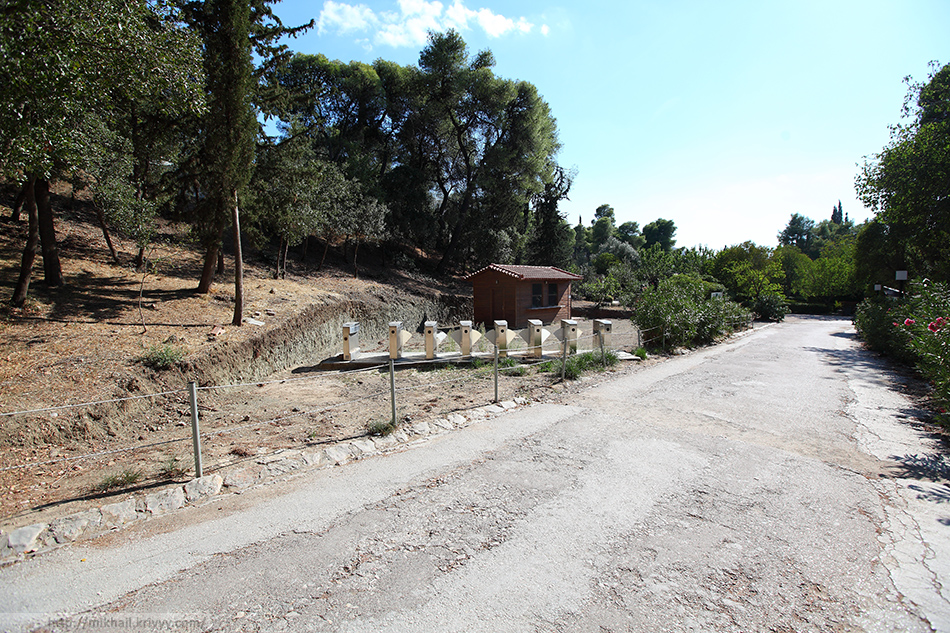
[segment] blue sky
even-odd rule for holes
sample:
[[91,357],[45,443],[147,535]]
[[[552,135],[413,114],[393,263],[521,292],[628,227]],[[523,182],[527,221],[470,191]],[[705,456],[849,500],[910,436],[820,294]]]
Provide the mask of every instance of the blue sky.
[[415,66],[429,30],[458,29],[473,53],[488,48],[495,54],[497,76],[534,83],[557,119],[562,148],[558,161],[579,171],[569,198],[560,207],[573,226],[581,216],[588,225],[599,204],[613,205],[619,223],[633,220],[643,225],[661,217],[676,222],[678,246],[706,245],[715,249],[749,240],[771,247],[793,212],[825,220],[839,199],[852,220],[862,221],[871,215],[855,197],[853,182],[864,157],[880,151],[889,139],[888,125],[900,122],[906,75],[925,80],[931,60],[950,63],[950,0],[896,0],[891,2],[822,0],[701,1],[697,0],[547,2],[543,0],[448,0],[322,1],[286,0],[274,8],[286,25],[315,19],[318,27],[288,43],[295,50],[345,61],[385,59]]

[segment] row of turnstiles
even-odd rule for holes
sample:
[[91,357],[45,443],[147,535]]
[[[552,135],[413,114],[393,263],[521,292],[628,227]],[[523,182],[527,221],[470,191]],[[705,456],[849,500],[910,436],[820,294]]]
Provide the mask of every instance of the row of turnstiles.
[[[519,337],[527,344],[526,349],[517,351],[527,356],[539,358],[543,356],[543,344],[552,336],[561,343],[560,352],[576,353],[578,340],[582,335],[576,320],[562,319],[557,330],[551,331],[545,328],[541,320],[529,320],[526,328],[518,330],[509,329],[506,320],[494,320],[494,330],[486,332],[485,337],[495,347],[500,358],[506,357],[509,352],[509,346]],[[472,321],[462,320],[457,327],[440,330],[436,321],[424,321],[423,328],[425,359],[434,359],[440,344],[449,338],[455,341],[463,358],[473,356],[473,346],[481,339],[482,333],[473,326]],[[357,360],[360,353],[360,322],[345,322],[343,326],[343,361]],[[414,333],[403,328],[402,321],[389,322],[389,359],[403,358],[403,349]],[[601,319],[593,321],[594,344],[603,349],[609,349],[612,321]]]

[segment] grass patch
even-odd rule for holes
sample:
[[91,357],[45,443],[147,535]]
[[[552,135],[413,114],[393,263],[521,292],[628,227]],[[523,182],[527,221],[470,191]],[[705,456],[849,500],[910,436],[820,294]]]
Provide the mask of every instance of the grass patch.
[[499,372],[506,376],[523,376],[527,374],[527,369],[512,357],[499,358],[498,364]]
[[118,473],[114,473],[107,476],[92,488],[94,492],[103,492],[128,487],[140,481],[143,477],[143,473],[137,469],[128,468]]
[[[563,370],[565,379],[570,380],[575,380],[581,377],[586,371],[603,371],[605,363],[608,368],[615,365],[620,361],[614,352],[608,351],[602,356],[599,351],[581,353],[568,357],[566,365]],[[537,365],[539,371],[559,374],[562,370],[562,360],[549,360]]]
[[647,350],[643,347],[638,347],[634,353],[634,355],[642,360],[646,360],[648,356]]
[[190,469],[192,465],[190,460],[185,460],[173,455],[161,463],[159,469],[159,476],[163,478],[175,480],[184,476]]
[[367,426],[367,434],[375,436],[386,436],[391,434],[396,431],[398,427],[398,423],[391,419],[386,419],[384,420],[372,420]]
[[153,369],[162,370],[170,368],[185,358],[186,352],[181,348],[166,344],[159,345],[157,344],[151,346],[142,356],[138,358],[139,362]]

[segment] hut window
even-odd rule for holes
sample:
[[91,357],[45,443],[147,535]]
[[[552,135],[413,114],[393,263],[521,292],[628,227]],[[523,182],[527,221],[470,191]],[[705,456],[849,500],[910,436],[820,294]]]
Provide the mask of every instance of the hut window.
[[554,283],[549,283],[548,288],[548,304],[546,305],[553,306],[558,305],[558,284]]
[[532,307],[542,307],[543,303],[543,284],[537,283],[532,285]]

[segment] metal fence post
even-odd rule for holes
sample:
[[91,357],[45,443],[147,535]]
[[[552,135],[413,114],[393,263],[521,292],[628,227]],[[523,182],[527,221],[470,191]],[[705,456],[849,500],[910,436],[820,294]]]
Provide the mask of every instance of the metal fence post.
[[391,391],[392,422],[395,426],[397,422],[396,397],[394,371],[394,360],[391,358],[389,362],[390,375]]
[[565,334],[563,342],[562,364],[561,375],[561,381],[563,382],[565,379],[566,365],[568,353],[568,339]]
[[498,369],[499,349],[497,343],[494,347],[494,402],[497,403],[499,398],[498,395]]
[[203,478],[203,470],[201,454],[199,423],[196,383],[193,381],[189,381],[188,386],[191,410],[193,442],[194,460],[196,474],[196,478]]

